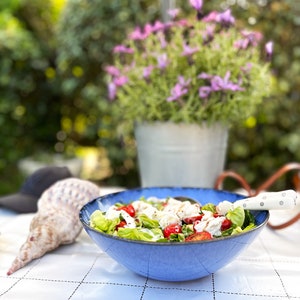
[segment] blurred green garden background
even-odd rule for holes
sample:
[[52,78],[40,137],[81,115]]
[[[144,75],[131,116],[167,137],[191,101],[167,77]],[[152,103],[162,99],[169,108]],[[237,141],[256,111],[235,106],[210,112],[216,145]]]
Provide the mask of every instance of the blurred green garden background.
[[[6,194],[16,190],[24,178],[18,167],[18,162],[28,156],[37,156],[45,152],[81,157],[85,161],[87,156],[93,156],[90,165],[82,176],[98,182],[103,185],[116,185],[130,187],[138,186],[139,182],[134,141],[132,137],[120,137],[116,129],[118,122],[111,111],[104,79],[105,74],[102,68],[112,60],[111,51],[113,46],[122,42],[128,30],[139,24],[161,18],[161,1],[147,0],[134,1],[126,0],[0,0],[0,119],[1,133],[0,160],[0,194]],[[274,94],[262,104],[257,114],[231,129],[226,168],[233,169],[244,176],[255,187],[285,163],[300,160],[300,0],[294,0],[240,0],[212,1],[206,0],[204,10],[231,8],[240,26],[246,26],[263,32],[267,40],[274,41],[274,54],[272,60],[272,68],[274,76]],[[188,1],[177,0],[176,5],[189,14]],[[277,183],[276,189],[285,188],[290,182],[288,177]],[[233,183],[225,182],[225,188],[231,188]]]

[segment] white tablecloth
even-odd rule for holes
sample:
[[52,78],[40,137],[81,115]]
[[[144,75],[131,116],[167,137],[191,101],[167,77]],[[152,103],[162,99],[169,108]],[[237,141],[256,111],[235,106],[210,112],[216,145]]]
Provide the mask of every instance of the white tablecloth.
[[[38,299],[48,300],[73,299],[99,299],[103,300],[122,299],[130,300],[185,299],[237,300],[241,299],[266,300],[300,299],[300,221],[288,228],[276,231],[266,228],[260,235],[236,260],[212,275],[195,281],[175,283],[156,281],[139,276],[126,269],[109,257],[96,246],[83,230],[75,244],[63,246],[54,251],[43,256],[10,276],[5,275],[21,245],[27,237],[29,224],[34,214],[25,214],[17,215],[1,208],[0,213],[0,300],[11,299],[15,300]],[[271,213],[271,219],[273,223],[295,213],[294,211]]]

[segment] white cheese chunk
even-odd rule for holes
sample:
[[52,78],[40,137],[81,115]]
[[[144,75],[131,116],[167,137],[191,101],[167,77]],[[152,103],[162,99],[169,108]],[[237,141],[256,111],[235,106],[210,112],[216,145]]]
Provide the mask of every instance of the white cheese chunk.
[[224,222],[225,217],[218,217],[216,218],[210,218],[212,219],[208,220],[207,227],[206,225],[205,231],[209,232],[211,235],[216,236],[221,236],[221,227],[223,220]]
[[226,215],[227,212],[234,209],[234,207],[233,203],[230,202],[225,200],[225,201],[220,202],[216,207],[216,209],[218,213],[218,214],[222,215]]

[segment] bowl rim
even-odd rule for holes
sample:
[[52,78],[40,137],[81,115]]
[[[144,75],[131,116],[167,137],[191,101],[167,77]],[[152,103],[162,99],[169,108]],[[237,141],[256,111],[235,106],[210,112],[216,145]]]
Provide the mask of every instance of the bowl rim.
[[[211,240],[194,241],[184,242],[156,242],[137,240],[129,239],[108,234],[95,229],[88,224],[83,218],[83,212],[87,206],[92,205],[92,203],[102,201],[103,199],[110,198],[115,195],[133,191],[138,191],[156,189],[169,189],[176,188],[180,189],[201,190],[207,190],[219,192],[225,194],[234,194],[243,198],[246,196],[237,193],[210,188],[184,187],[170,187],[165,186],[161,187],[155,187],[137,188],[129,189],[107,194],[96,198],[83,205],[79,212],[79,218],[83,226],[84,227],[107,238],[111,238],[117,240],[125,242],[140,244],[152,245],[159,246],[182,246],[190,244],[192,245],[199,244],[218,242],[219,241],[233,239],[252,233],[252,232],[260,229],[266,225],[270,217],[270,212],[267,210],[263,210],[259,211],[255,210],[249,210],[253,213],[257,215],[259,213],[265,213],[266,215],[265,219],[262,223],[251,229],[245,232],[233,235],[211,239]],[[126,202],[123,203],[126,204]]]

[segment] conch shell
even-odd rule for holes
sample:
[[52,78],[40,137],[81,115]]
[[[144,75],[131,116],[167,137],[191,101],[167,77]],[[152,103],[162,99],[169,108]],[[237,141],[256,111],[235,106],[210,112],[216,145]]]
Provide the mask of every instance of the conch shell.
[[75,178],[69,178],[57,182],[44,192],[38,202],[38,209],[30,224],[30,231],[26,241],[21,247],[18,254],[7,273],[7,275],[10,275],[30,262],[34,259],[41,257],[47,252],[55,249],[63,244],[69,244],[73,242],[82,230],[82,226],[79,217],[79,212],[82,206],[91,200],[97,198],[100,194],[100,188],[91,182]]

